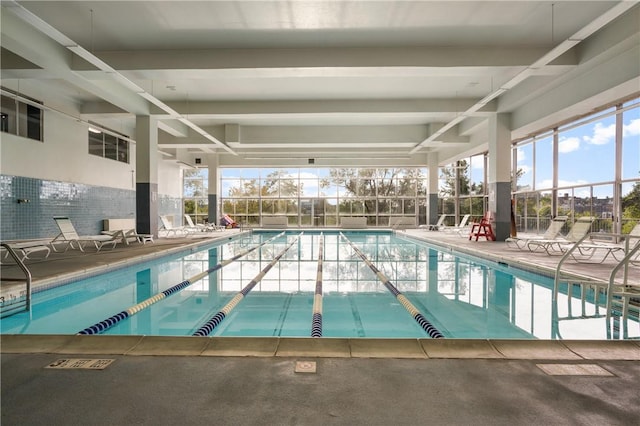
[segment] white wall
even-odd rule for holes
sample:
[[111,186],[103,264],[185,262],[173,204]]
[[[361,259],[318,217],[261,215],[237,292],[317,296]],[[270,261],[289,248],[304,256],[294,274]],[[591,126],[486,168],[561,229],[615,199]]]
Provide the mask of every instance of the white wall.
[[[129,164],[88,154],[88,125],[54,111],[45,110],[43,115],[44,143],[6,133],[0,133],[0,173],[10,175],[115,188],[120,189],[135,190],[136,144],[130,144]],[[159,194],[174,197],[182,197],[182,181],[180,169],[177,164],[164,162],[159,159],[158,182]]]

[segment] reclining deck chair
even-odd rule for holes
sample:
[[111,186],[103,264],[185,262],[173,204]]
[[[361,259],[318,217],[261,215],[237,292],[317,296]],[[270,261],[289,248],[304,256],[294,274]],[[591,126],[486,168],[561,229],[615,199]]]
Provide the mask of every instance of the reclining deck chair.
[[204,232],[219,231],[224,231],[225,227],[213,224],[198,224],[194,223],[190,215],[184,214],[185,221],[187,222],[187,226],[184,228],[196,231]]
[[[41,253],[42,259],[47,259],[51,252],[51,240],[30,240],[26,241],[7,241],[3,242],[12,249],[20,261],[28,260],[33,253]],[[4,253],[1,257],[6,260],[9,256],[9,252],[3,245],[0,249],[0,253]]]
[[[616,261],[621,261],[640,239],[640,222],[623,238],[624,243],[616,243],[597,241],[592,241],[590,237],[604,235],[606,238],[607,234],[595,233],[585,238],[575,246],[575,250],[570,254],[572,258],[578,262],[582,262],[587,260],[591,260],[596,252],[604,252],[604,256],[601,256],[597,262],[588,262],[591,263],[603,263],[610,254]],[[631,258],[629,263],[634,264],[637,262]],[[566,249],[571,246],[561,246],[562,249]]]
[[469,219],[471,215],[469,214],[465,214],[461,219],[458,225],[450,226],[446,226],[446,225],[441,227],[441,230],[445,232],[455,232],[461,235],[465,234],[470,228],[470,226],[468,223]]
[[175,227],[170,219],[165,215],[161,215],[160,218],[162,226],[161,230],[165,231],[168,238],[172,233],[174,237],[175,236],[187,236],[194,231],[183,226]]
[[76,244],[79,250],[84,252],[84,247],[88,244],[93,244],[99,252],[104,245],[111,245],[111,248],[115,248],[116,245],[121,239],[116,236],[102,235],[79,236],[69,217],[54,217],[54,219],[61,233],[51,241],[53,250],[56,251],[55,247],[55,243],[65,241],[69,243],[65,251],[70,247],[75,248],[74,244]]
[[585,216],[577,219],[565,237],[558,237],[553,239],[543,240],[544,239],[527,241],[526,247],[533,252],[544,250],[550,255],[555,254],[562,254],[570,247],[574,245],[590,232],[592,224],[596,218],[593,217]]
[[444,222],[447,216],[446,214],[441,214],[436,224],[420,225],[419,228],[424,229],[426,229],[430,231],[437,231],[444,227]]
[[568,218],[567,216],[556,216],[551,222],[544,234],[540,236],[533,236],[511,237],[507,238],[505,241],[508,247],[523,249],[527,248],[528,242],[536,240],[555,240],[559,235]]

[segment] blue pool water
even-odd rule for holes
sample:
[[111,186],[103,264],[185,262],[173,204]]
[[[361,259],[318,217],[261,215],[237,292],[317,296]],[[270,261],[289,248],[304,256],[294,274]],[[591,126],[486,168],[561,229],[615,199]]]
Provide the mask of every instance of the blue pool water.
[[[313,312],[320,312],[322,337],[432,338],[432,328],[447,338],[599,339],[639,337],[637,321],[615,328],[625,330],[608,335],[603,309],[595,306],[592,296],[584,303],[562,291],[555,311],[552,302],[553,279],[506,266],[461,255],[387,232],[344,232],[344,238],[335,232],[307,231],[306,232],[259,232],[210,245],[197,252],[173,256],[137,265],[33,294],[33,310],[1,319],[3,334],[76,334],[137,305],[139,310],[99,328],[102,334],[191,336],[215,317],[209,336],[311,336]],[[165,297],[156,296],[191,278],[204,276]],[[322,277],[318,280],[319,248],[322,240]],[[232,257],[248,252],[235,261]],[[269,266],[280,254],[281,259]],[[203,271],[220,268],[208,274]]]

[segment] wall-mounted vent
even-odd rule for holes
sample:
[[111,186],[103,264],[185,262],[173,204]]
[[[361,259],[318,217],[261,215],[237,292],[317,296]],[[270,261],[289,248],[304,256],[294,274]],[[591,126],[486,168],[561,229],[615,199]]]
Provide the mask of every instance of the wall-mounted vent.
[[311,158],[309,159],[308,160],[308,164],[313,164],[315,163],[315,159]]
[[201,158],[195,158],[195,164],[201,164]]

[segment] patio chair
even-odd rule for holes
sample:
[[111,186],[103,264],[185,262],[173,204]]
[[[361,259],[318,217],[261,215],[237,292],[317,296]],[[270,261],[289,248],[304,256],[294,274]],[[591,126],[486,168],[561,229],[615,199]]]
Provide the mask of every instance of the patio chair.
[[186,236],[190,234],[194,231],[187,228],[183,226],[175,227],[170,219],[165,215],[161,215],[160,218],[162,226],[161,231],[165,231],[167,238],[173,234],[173,236]]
[[461,219],[458,225],[450,226],[443,225],[440,229],[445,232],[454,232],[460,235],[467,232],[470,227],[468,223],[471,215],[466,213]]
[[225,227],[213,224],[198,224],[194,223],[190,215],[184,214],[185,221],[187,222],[187,226],[184,228],[187,229],[203,232],[224,231]]
[[[2,242],[11,248],[18,257],[20,261],[30,259],[30,255],[34,253],[42,253],[42,259],[48,258],[51,252],[51,240],[31,240],[27,241],[8,241]],[[4,246],[0,247],[0,251],[4,255],[0,255],[3,259],[7,259],[9,256],[9,251]]]
[[62,241],[69,242],[65,250],[69,248],[76,248],[74,244],[76,244],[78,249],[83,252],[86,245],[91,244],[99,251],[105,246],[111,245],[111,248],[115,248],[116,244],[122,239],[117,236],[103,235],[95,235],[79,236],[69,217],[53,217],[54,220],[59,228],[60,232],[51,242],[53,250],[56,251],[55,244]]
[[527,248],[528,242],[536,240],[555,240],[559,235],[568,218],[567,216],[556,216],[551,222],[548,228],[541,236],[534,236],[510,237],[505,240],[508,247],[517,248],[521,250]]
[[530,251],[535,252],[544,250],[548,255],[561,254],[578,242],[590,232],[592,224],[596,218],[593,217],[585,216],[577,219],[565,237],[557,237],[553,239],[548,239],[532,240],[527,242],[526,246]]
[[420,225],[419,228],[424,229],[426,229],[430,231],[437,231],[441,229],[444,225],[444,222],[447,216],[446,214],[442,214],[439,218],[436,224]]
[[[627,254],[640,240],[640,223],[637,223],[628,235],[624,235],[622,243],[612,243],[599,241],[601,236],[605,238],[615,236],[620,237],[620,235],[612,234],[593,233],[578,243],[572,253],[570,253],[571,257],[578,262],[587,260],[591,260],[596,252],[604,252],[604,256],[601,256],[597,262],[589,262],[592,263],[603,263],[610,254],[616,261],[622,260]],[[629,259],[629,263],[633,264],[637,264],[640,256],[636,255]],[[584,242],[588,239],[588,242]]]

